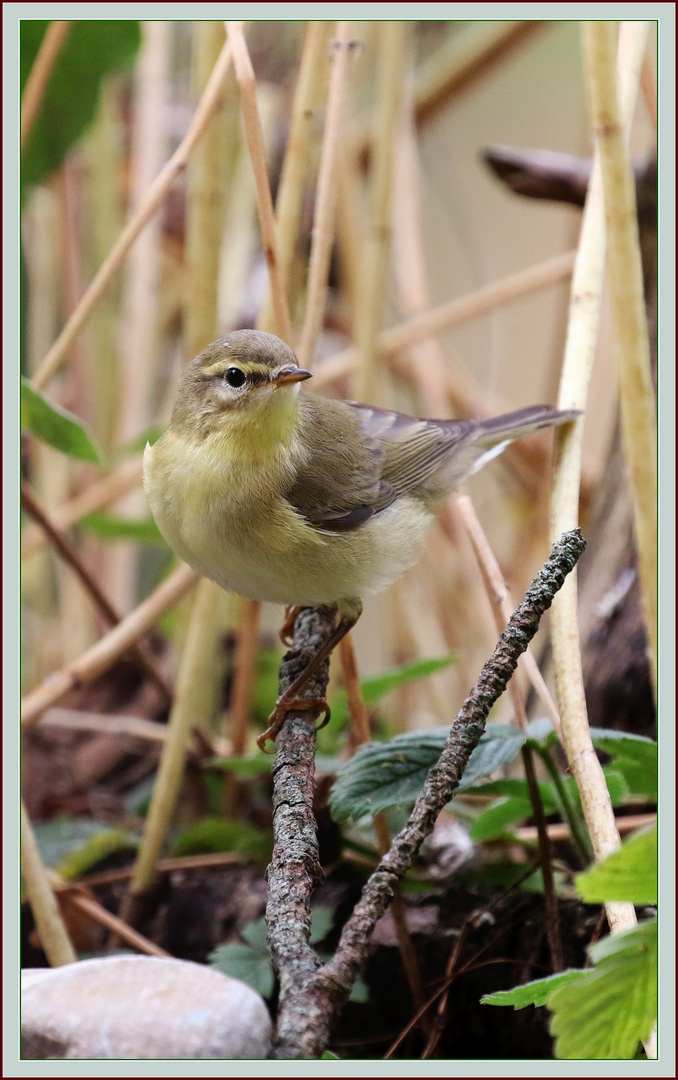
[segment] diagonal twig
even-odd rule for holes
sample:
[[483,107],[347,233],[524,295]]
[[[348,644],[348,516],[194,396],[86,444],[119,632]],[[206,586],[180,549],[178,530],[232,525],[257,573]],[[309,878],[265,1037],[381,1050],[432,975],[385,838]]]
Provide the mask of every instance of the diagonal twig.
[[[328,1041],[332,1017],[346,1000],[366,956],[374,927],[392,900],[397,882],[408,871],[425,837],[431,833],[438,815],[458,786],[471,753],[480,740],[489,711],[507,685],[521,655],[538,629],[540,620],[586,547],[577,529],[562,535],[502,634],[475,687],[457,715],[438,763],[430,770],[422,792],[408,820],[364,888],[362,897],[344,928],[334,958],[321,968],[308,940],[311,889],[320,872],[315,825],[312,812],[314,749],[313,716],[306,713],[290,716],[278,736],[274,783],[274,851],[269,873],[269,900],[267,915],[271,950],[281,981],[280,1010],[274,1056],[319,1058]],[[304,609],[295,624],[295,652],[286,655],[280,672],[283,690],[334,627],[333,612],[328,609]],[[327,664],[304,692],[322,697],[327,679]]]
[[20,140],[21,151],[25,148],[33,123],[41,105],[45,89],[64,40],[71,25],[71,21],[52,21],[48,26],[35,58],[32,68],[25,85],[21,103]]

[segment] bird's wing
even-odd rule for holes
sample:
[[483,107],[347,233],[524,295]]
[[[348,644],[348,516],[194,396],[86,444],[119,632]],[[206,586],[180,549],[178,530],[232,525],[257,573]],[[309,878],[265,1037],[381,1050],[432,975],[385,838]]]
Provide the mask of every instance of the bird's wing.
[[381,478],[392,485],[397,496],[411,493],[426,496],[430,487],[436,488],[435,479],[442,470],[446,471],[455,450],[460,450],[477,426],[470,421],[440,421],[419,419],[392,411],[351,402],[350,406],[360,415],[363,429],[367,436],[377,441],[382,453]]
[[332,532],[355,530],[393,502],[398,493],[394,485],[383,474],[384,454],[379,437],[364,426],[362,413],[343,402],[315,398],[311,393],[301,398],[303,441],[306,459],[298,464],[293,484],[285,494],[287,500],[313,527]]

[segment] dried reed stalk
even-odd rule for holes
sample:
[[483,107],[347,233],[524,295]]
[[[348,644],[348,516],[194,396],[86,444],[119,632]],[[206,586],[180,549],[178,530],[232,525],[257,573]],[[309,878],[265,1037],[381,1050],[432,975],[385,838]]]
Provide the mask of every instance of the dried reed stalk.
[[390,257],[392,188],[393,182],[396,125],[400,115],[406,60],[406,23],[388,21],[379,24],[378,52],[377,101],[374,118],[370,187],[370,221],[366,239],[362,275],[362,287],[358,306],[356,332],[359,359],[357,387],[357,396],[360,401],[376,404],[379,396],[377,363],[379,352],[376,342],[382,323]]
[[21,859],[22,871],[41,944],[50,965],[54,967],[76,962],[77,958],[61,915],[57,901],[48,879],[40,854],[30,819],[22,799],[21,804]]
[[[620,845],[619,836],[603,772],[591,742],[584,692],[577,618],[576,580],[573,574],[554,601],[551,626],[557,694],[560,710],[563,738],[569,765],[579,788],[584,815],[596,858],[600,859]],[[598,329],[605,256],[605,228],[600,167],[596,159],[587,195],[571,291],[568,325],[559,396],[559,407],[585,409]],[[558,429],[555,434],[556,459],[551,506],[551,532],[554,537],[577,524],[583,418]],[[623,65],[620,52],[619,79],[624,86],[625,122],[630,123],[632,101],[637,89],[637,65]],[[606,907],[611,930],[621,930],[636,922],[631,904],[609,903]]]
[[20,147],[23,152],[35,118],[41,105],[46,86],[67,33],[71,25],[71,21],[52,21],[47,28],[37,53],[23,91],[21,106],[20,133]]

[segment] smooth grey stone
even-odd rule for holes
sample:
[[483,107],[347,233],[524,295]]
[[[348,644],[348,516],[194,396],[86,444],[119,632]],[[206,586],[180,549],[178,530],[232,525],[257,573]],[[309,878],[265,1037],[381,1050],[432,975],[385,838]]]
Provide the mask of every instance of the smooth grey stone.
[[200,964],[176,959],[124,955],[85,960],[53,969],[30,969],[22,971],[22,1059],[260,1059],[266,1057],[271,1043],[271,1021],[265,1002],[258,993],[244,983]]

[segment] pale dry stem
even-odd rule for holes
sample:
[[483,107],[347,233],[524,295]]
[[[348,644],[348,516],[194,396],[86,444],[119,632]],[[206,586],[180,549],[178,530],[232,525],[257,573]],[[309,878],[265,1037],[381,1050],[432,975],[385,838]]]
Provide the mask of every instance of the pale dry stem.
[[51,966],[56,967],[75,962],[77,957],[67,931],[40,855],[37,843],[30,819],[22,799],[21,804],[21,867],[38,934],[43,949]]
[[20,145],[22,152],[25,147],[35,118],[41,105],[46,86],[67,33],[71,25],[71,21],[52,21],[47,28],[25,85],[21,103],[20,138]]
[[[603,772],[591,742],[584,692],[577,615],[576,577],[572,574],[553,604],[551,628],[554,654],[556,684],[564,741],[570,769],[576,780],[595,856],[598,860],[617,848],[620,842]],[[600,167],[596,157],[586,201],[571,290],[570,309],[558,404],[560,408],[585,409],[598,329],[605,255],[605,228]],[[556,430],[556,458],[551,505],[551,528],[553,537],[577,524],[583,418]],[[611,930],[620,930],[634,924],[635,917],[632,905],[615,903],[606,905]],[[629,124],[634,84],[637,91],[637,66],[620,70],[625,106],[625,122]]]
[[256,82],[241,23],[225,22],[228,39],[232,46],[236,75],[241,93],[242,110],[250,156],[256,184],[258,211],[263,245],[270,276],[273,308],[277,334],[292,346],[292,328],[283,279],[281,274],[278,251],[277,227],[267,170],[265,150],[256,95]]

